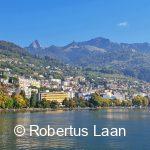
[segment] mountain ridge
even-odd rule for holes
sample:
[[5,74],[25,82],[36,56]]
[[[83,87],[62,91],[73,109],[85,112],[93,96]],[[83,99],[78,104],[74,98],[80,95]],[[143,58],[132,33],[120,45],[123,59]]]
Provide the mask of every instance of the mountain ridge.
[[58,47],[62,49],[63,50],[67,49],[66,48],[66,47],[73,46],[72,48],[77,48],[78,45],[78,47],[88,45],[103,49],[108,50],[123,50],[127,49],[134,50],[132,49],[139,51],[146,52],[150,53],[150,43],[146,42],[140,43],[130,43],[120,42],[122,43],[117,42],[113,42],[107,38],[99,37],[96,38],[94,38],[86,41],[80,42],[76,42],[74,41],[66,45],[61,47],[61,46],[52,45],[47,47],[47,48],[42,47],[40,46],[36,47],[36,48],[33,46],[31,47],[32,44],[38,42],[39,46],[41,44],[39,44],[38,40],[33,41],[28,47],[25,48],[28,49],[33,48],[38,49],[49,49],[53,47]]
[[55,58],[69,64],[74,65],[80,66],[84,67],[97,68],[101,70],[102,67],[106,68],[110,68],[118,72],[150,82],[150,62],[147,60],[150,60],[150,44],[146,42],[142,43],[121,43],[113,42],[106,38],[99,37],[89,40],[81,42],[76,42],[74,41],[62,47],[52,46],[45,48],[42,49],[42,51],[38,49],[33,49],[33,52],[30,48],[31,53],[33,54],[41,57],[48,56],[52,58]]
[[[107,39],[103,39],[99,38],[91,41],[93,43],[87,41],[85,42],[73,42],[67,45],[62,47],[58,47],[53,45],[49,47],[45,48],[41,47],[39,41],[36,46],[30,44],[30,48],[23,48],[13,43],[4,41],[0,41],[0,52],[1,56],[10,58],[14,55],[14,59],[18,59],[21,64],[23,60],[28,65],[34,63],[34,61],[38,62],[37,64],[41,64],[39,62],[45,60],[45,58],[48,58],[47,64],[50,59],[56,59],[56,61],[61,62],[65,64],[69,64],[72,66],[87,68],[92,68],[90,69],[96,70],[100,73],[111,73],[115,72],[124,75],[140,79],[145,81],[150,82],[150,62],[149,43],[137,44],[132,45],[128,44],[122,44],[122,43],[117,45],[111,42]],[[5,66],[6,62],[1,65]],[[104,41],[101,43],[98,41]],[[121,48],[117,48],[120,46],[121,44]]]

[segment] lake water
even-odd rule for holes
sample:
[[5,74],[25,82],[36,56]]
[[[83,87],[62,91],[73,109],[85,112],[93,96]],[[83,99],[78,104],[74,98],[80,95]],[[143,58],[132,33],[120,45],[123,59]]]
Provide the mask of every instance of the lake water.
[[[10,150],[21,149],[58,149],[62,150],[64,149],[87,150],[121,150],[150,150],[150,111],[147,109],[143,110],[143,109],[132,110],[128,109],[105,109],[103,110],[91,111],[85,110],[87,111],[56,111],[52,112],[18,113],[10,113],[0,114],[0,150],[6,149]],[[75,128],[84,128],[82,127],[88,128],[90,134],[86,137],[77,137],[73,136],[60,137],[56,136],[48,137],[49,136],[43,137],[39,137],[35,136],[35,135],[31,137],[27,134],[29,130],[29,126],[32,124],[38,125],[41,127],[46,127],[48,124],[57,129],[59,127],[63,128],[68,127],[71,125]],[[127,136],[115,137],[94,137],[92,134],[93,129],[93,125],[97,125],[98,128],[125,128],[127,132]],[[17,137],[14,133],[14,127],[19,124],[24,125],[26,129],[27,133],[21,137]]]

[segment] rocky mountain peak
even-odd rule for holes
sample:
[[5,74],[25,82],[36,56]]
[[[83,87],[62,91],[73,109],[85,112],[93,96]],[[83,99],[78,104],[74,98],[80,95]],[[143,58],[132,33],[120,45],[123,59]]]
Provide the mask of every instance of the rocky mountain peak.
[[36,40],[32,42],[29,46],[31,48],[37,49],[41,48],[41,46],[38,40]]

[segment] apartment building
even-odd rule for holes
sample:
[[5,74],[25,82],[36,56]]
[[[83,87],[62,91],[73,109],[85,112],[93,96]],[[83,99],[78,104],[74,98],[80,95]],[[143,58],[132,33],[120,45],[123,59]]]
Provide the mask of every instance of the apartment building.
[[69,99],[69,94],[65,92],[40,92],[39,95],[39,99],[40,101],[44,99],[49,100],[47,101],[51,101],[55,100],[59,102],[60,103],[62,103],[65,98]]

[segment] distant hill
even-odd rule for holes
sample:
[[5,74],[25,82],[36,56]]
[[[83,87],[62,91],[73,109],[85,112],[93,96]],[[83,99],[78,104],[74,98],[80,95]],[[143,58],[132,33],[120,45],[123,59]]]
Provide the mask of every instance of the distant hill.
[[22,56],[29,55],[29,52],[23,48],[22,48],[19,46],[11,42],[4,41],[0,41],[0,53],[3,54],[8,55],[15,54],[17,56]]
[[103,70],[103,72],[118,72],[128,76],[130,76],[150,82],[150,44],[148,43],[135,43],[131,44],[125,43],[119,43],[113,42],[108,39],[100,37],[96,38],[95,38],[88,41],[78,42],[73,41],[73,42],[63,47],[51,46],[47,48],[42,48],[38,46],[30,46],[26,48],[31,54],[42,57],[47,56],[58,59],[66,63],[67,63],[88,68],[94,68],[99,70]]
[[[58,60],[51,58],[47,56],[40,58],[36,56],[31,55],[26,49],[20,47],[13,43],[5,41],[0,41],[0,69],[7,69],[7,71],[9,70],[11,74],[20,75],[27,77],[29,77],[31,76],[35,78],[40,78],[40,75],[44,76],[43,77],[43,79],[49,79],[51,75],[52,76],[58,78],[62,78],[64,74],[68,75],[72,73],[73,75],[74,68],[72,68],[72,71],[68,71],[71,70],[70,67],[70,66],[64,64]],[[39,46],[36,42],[32,45],[29,45],[34,47],[32,48],[39,48]]]
[[89,70],[94,72],[108,74],[121,74],[127,76],[134,77],[146,81],[150,82],[150,59],[149,44],[147,43],[126,44],[120,43],[114,43],[107,39],[101,38],[96,38],[91,40],[83,42],[76,42],[74,41],[66,46],[60,47],[52,45],[52,46],[45,48],[41,47],[40,43],[38,41],[34,41],[29,47],[23,48],[13,43],[5,41],[0,41],[0,68],[9,68],[13,74],[18,74],[30,77],[30,76],[39,77],[39,75],[43,75],[47,78],[52,75],[59,78],[63,78],[63,75],[69,75],[82,74],[84,69],[87,71]]

